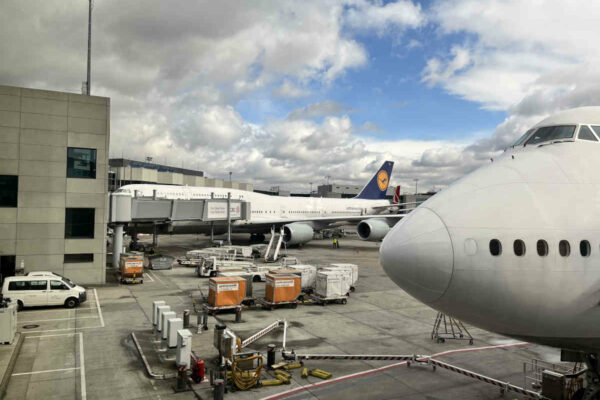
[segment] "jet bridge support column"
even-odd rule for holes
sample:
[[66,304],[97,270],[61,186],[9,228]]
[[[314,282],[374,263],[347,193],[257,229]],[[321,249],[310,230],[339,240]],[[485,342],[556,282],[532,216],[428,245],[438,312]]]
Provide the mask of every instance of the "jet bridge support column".
[[112,248],[113,252],[113,258],[112,260],[113,268],[118,268],[120,256],[123,248],[123,237],[124,225],[115,225],[113,232]]
[[231,192],[228,192],[227,203],[227,237],[228,245],[231,245],[231,196]]

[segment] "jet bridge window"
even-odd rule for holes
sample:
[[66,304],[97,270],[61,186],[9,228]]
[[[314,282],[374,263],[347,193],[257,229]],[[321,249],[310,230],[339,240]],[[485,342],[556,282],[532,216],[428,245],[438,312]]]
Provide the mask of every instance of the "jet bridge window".
[[493,256],[497,256],[501,255],[502,251],[502,247],[501,242],[497,239],[492,239],[489,244],[490,252]]
[[597,142],[598,140],[592,131],[589,127],[585,125],[581,125],[578,136],[578,139],[583,140],[591,141],[595,141]]
[[582,257],[589,257],[591,253],[591,246],[588,240],[582,240],[580,243],[580,253]]
[[561,240],[559,243],[559,252],[562,257],[566,257],[569,256],[571,251],[569,242],[566,240]]
[[575,130],[575,125],[560,125],[556,126],[552,126],[539,128],[527,141],[524,145],[532,145],[548,141],[560,140],[565,139],[573,138]]
[[523,240],[518,239],[514,241],[513,246],[514,251],[515,255],[520,257],[525,255],[526,249],[526,248],[525,244]]
[[539,256],[543,257],[548,255],[549,251],[548,243],[544,240],[538,240],[537,243],[537,252]]

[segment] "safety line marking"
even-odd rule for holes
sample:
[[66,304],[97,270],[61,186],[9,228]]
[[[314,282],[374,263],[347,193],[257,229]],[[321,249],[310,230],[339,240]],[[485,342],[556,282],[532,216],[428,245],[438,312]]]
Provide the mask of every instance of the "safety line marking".
[[37,371],[18,373],[13,373],[12,376],[16,376],[29,375],[47,373],[59,372],[76,370],[80,368],[78,367],[70,367],[72,368],[67,368],[48,370]]

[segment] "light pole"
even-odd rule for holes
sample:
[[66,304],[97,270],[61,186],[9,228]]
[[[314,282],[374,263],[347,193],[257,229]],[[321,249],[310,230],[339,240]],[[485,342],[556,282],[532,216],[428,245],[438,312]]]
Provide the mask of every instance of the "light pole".
[[232,180],[232,171],[229,171],[229,182],[233,181]]
[[419,179],[417,178],[414,179],[415,183],[415,195],[418,194],[418,183]]
[[329,179],[332,177],[329,175],[326,176],[327,180],[327,185],[329,185]]
[[311,181],[310,183],[310,188],[309,197],[313,196],[312,195],[312,191],[313,191],[312,187],[313,183]]

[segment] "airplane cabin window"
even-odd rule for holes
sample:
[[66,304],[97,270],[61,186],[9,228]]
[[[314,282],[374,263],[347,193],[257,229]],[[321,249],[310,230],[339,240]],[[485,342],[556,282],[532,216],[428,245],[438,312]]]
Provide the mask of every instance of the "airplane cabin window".
[[548,141],[560,140],[565,139],[573,138],[575,130],[575,125],[560,125],[556,126],[552,126],[539,128],[527,141],[524,145],[532,145]]
[[589,257],[591,253],[591,246],[588,240],[582,240],[580,243],[580,252],[582,257]]
[[514,147],[522,144],[528,137],[532,132],[535,129],[530,129],[524,134],[515,142],[512,145],[512,147]]
[[548,244],[545,240],[538,240],[537,245],[537,251],[538,255],[543,257],[548,255],[549,251]]
[[467,238],[469,239],[466,239],[464,245],[465,253],[468,255],[475,255],[477,252],[477,244],[475,240],[471,238]]
[[492,239],[489,244],[490,252],[493,256],[497,256],[501,255],[502,251],[502,247],[501,242],[497,239]]
[[569,242],[566,240],[561,240],[559,243],[559,252],[562,257],[566,257],[570,255],[570,251],[571,251]]
[[515,255],[520,257],[525,255],[526,248],[525,244],[523,240],[518,239],[514,241],[513,246],[514,251]]
[[581,125],[578,136],[578,139],[590,141],[595,141],[597,142],[598,140],[592,131],[589,127],[585,125]]

